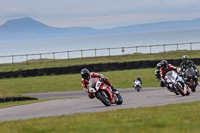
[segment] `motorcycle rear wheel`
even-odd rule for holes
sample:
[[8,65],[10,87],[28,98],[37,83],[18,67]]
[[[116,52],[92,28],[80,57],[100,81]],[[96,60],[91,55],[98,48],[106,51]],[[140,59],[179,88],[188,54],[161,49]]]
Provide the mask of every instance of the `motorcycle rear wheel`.
[[101,102],[106,106],[110,106],[111,104],[110,100],[106,93],[103,91],[98,91],[97,94],[98,97]]

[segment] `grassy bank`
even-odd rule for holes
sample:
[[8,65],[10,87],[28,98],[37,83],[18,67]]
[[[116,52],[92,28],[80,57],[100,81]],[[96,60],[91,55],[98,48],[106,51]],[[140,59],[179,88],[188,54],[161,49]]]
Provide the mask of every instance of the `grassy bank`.
[[23,120],[3,122],[0,122],[1,133],[6,133],[10,132],[15,133],[47,133],[51,132],[58,133],[64,132],[79,133],[89,133],[87,132],[96,133],[103,133],[101,132],[107,133],[111,132],[116,133],[125,132],[123,133],[139,132],[144,133],[142,132],[151,133],[159,132],[166,133],[174,133],[179,132],[184,133],[188,132],[193,133],[199,133],[200,129],[199,122],[200,124],[200,113],[199,115],[200,107],[200,101],[195,102],[176,104],[171,104],[162,106],[148,107],[132,109],[122,109],[104,112],[92,113],[80,114],[54,117],[42,118]]
[[[68,75],[61,75],[47,76],[35,77],[19,78],[1,79],[0,82],[0,90],[8,90],[15,93],[32,93],[47,92],[68,91],[78,91],[78,90],[82,91],[81,79],[81,75],[79,74],[70,74]],[[108,77],[112,84],[117,88],[132,88],[132,82],[136,77],[140,76],[143,82],[143,87],[157,87],[159,86],[159,82],[157,82],[157,81],[154,74],[155,68],[149,68],[145,69],[135,69],[131,70],[115,71],[102,72],[101,74],[102,74],[107,77]],[[200,66],[198,66],[198,69],[200,69]]]
[[55,98],[47,99],[33,100],[20,101],[10,102],[0,103],[0,110],[1,108],[5,108],[9,107],[22,105],[35,103],[47,101],[54,100],[64,99],[68,99],[77,98],[75,97],[66,97],[64,98]]
[[[0,88],[12,91],[18,93],[33,93],[46,92],[67,91],[73,91],[84,90],[82,89],[81,80],[81,75],[79,74],[72,74],[68,75],[63,75],[47,76],[35,77],[21,78],[1,79],[0,82],[1,85]],[[137,76],[141,76],[143,81],[143,87],[148,87],[159,86],[159,84],[156,80],[154,74],[154,69],[150,68],[146,69],[139,69],[131,70],[115,71],[103,72],[101,73],[108,77],[111,82],[117,88],[131,88],[132,86],[132,82]]]
[[20,70],[27,69],[43,68],[50,67],[57,67],[68,66],[84,64],[100,63],[115,62],[133,61],[144,60],[161,60],[165,58],[166,59],[178,59],[182,58],[182,56],[186,54],[191,58],[199,58],[200,56],[200,52],[199,50],[197,51],[174,51],[163,53],[142,54],[135,54],[116,56],[112,56],[85,58],[70,59],[60,60],[46,60],[44,59],[40,60],[36,60],[28,61],[28,65],[27,62],[17,63],[13,64],[15,65],[9,64],[0,64],[0,71],[6,71],[17,70],[22,69]]
[[17,97],[22,96],[20,93],[12,91],[9,89],[5,89],[4,87],[0,87],[0,98],[9,97]]

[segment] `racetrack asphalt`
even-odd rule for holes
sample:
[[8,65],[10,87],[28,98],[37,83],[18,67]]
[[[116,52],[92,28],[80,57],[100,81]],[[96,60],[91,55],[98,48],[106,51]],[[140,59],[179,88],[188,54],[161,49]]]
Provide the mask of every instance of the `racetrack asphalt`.
[[80,113],[95,112],[105,111],[126,108],[134,108],[143,107],[156,106],[174,103],[179,103],[195,101],[200,101],[200,87],[197,87],[197,91],[192,93],[188,96],[175,95],[174,93],[170,92],[165,88],[155,87],[150,88],[142,88],[141,92],[138,92],[132,88],[128,89],[119,89],[124,101],[122,105],[116,105],[114,104],[108,107],[104,106],[99,100],[95,98],[93,99],[89,99],[86,92],[82,91],[68,92],[43,93],[27,94],[23,95],[36,97],[40,99],[50,98],[73,97],[78,97],[76,98],[68,99],[64,99],[54,100],[36,103],[30,104],[11,107],[5,108],[0,109],[0,121],[18,120],[23,119],[43,117],[54,116],[67,115]]

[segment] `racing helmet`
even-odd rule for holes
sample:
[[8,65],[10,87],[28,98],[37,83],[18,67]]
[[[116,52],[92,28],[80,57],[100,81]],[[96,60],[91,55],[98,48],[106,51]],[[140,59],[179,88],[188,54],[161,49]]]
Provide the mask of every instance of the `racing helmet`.
[[164,69],[167,69],[168,65],[168,62],[166,60],[163,60],[159,63],[161,63],[161,67]]
[[83,79],[89,79],[90,77],[90,73],[88,69],[86,68],[85,68],[81,70],[81,75]]
[[187,63],[189,59],[190,58],[186,55],[185,54],[182,58],[183,62]]
[[141,77],[137,77],[136,79],[141,81]]

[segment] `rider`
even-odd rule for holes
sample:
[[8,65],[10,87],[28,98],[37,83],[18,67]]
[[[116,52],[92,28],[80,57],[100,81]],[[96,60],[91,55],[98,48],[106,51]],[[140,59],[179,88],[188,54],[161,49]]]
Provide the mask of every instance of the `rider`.
[[161,66],[161,62],[160,61],[157,65],[157,67],[155,71],[155,74],[157,81],[161,81],[160,70]]
[[89,79],[92,78],[101,78],[102,80],[102,82],[103,80],[105,84],[111,87],[112,91],[116,94],[118,94],[120,93],[116,90],[118,89],[115,89],[109,81],[107,77],[105,77],[101,74],[100,74],[93,72],[90,73],[88,69],[86,68],[82,69],[81,71],[82,81],[81,79],[82,85],[84,90],[89,93],[88,96],[89,98],[93,99],[94,97],[93,93],[90,92],[87,86],[89,83]]
[[199,72],[196,66],[193,61],[189,60],[189,57],[186,55],[185,54],[182,58],[183,61],[182,62],[180,65],[181,70],[179,71],[184,72],[185,72],[187,68],[189,68],[193,67],[193,69],[195,70],[197,77],[198,75],[197,81],[198,85],[200,85],[199,80]]
[[134,81],[133,79],[133,84],[136,80],[140,81],[140,82],[142,86],[142,82],[141,77],[137,77]]
[[165,60],[163,60],[159,63],[161,63],[160,73],[161,77],[160,85],[161,87],[165,87],[166,86],[166,82],[164,78],[164,76],[165,76],[167,72],[174,70],[174,71],[178,72],[178,69],[172,65],[171,64],[167,64],[169,63]]

